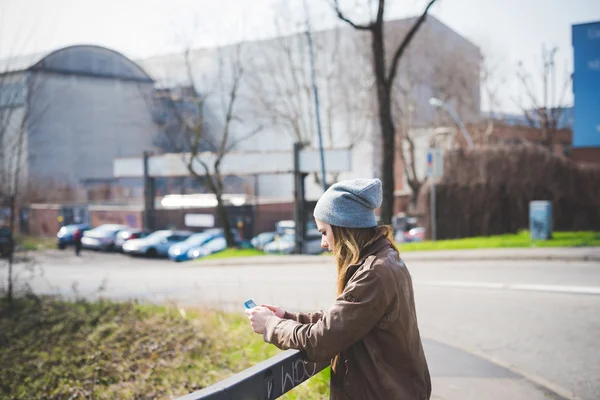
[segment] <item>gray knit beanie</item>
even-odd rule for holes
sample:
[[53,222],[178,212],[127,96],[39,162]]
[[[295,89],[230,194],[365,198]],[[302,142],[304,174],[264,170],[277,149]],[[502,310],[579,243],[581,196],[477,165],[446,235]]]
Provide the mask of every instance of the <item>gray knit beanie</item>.
[[382,202],[382,182],[378,179],[353,179],[339,182],[331,186],[321,197],[317,203],[313,214],[315,218],[334,226],[352,228],[362,228],[375,227],[377,224],[374,210],[380,206]]

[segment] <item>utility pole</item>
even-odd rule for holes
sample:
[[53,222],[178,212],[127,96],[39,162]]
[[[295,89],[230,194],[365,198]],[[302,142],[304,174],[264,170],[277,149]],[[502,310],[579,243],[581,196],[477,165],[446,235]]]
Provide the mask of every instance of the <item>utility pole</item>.
[[305,144],[296,141],[293,148],[294,158],[294,192],[295,204],[294,209],[295,231],[295,254],[303,254],[305,235],[305,228],[306,224],[305,217],[305,194],[304,181],[307,174],[301,171],[300,164],[300,153]]
[[152,153],[148,151],[144,151],[143,155],[144,189],[144,200],[143,223],[143,228],[147,230],[154,228],[153,224],[154,210],[154,200],[155,196],[154,179],[150,176],[149,171],[149,158]]
[[308,43],[311,73],[311,78],[314,97],[317,128],[319,143],[321,170],[323,190],[326,191],[327,187],[325,172],[325,166],[323,146],[321,125],[319,103],[318,87],[317,86],[315,73],[314,58],[313,47],[308,9],[307,4],[305,0],[304,4],[306,19],[306,34]]

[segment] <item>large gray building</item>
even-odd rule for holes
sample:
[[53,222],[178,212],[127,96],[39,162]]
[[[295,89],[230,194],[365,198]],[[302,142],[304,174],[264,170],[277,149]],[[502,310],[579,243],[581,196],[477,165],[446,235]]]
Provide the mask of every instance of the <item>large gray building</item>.
[[[223,47],[192,50],[187,54],[171,54],[138,61],[161,87],[195,87],[202,97],[203,112],[208,118],[212,136],[218,135],[223,126],[233,82],[238,85],[233,113],[236,117],[230,126],[231,138],[241,138],[259,126],[259,133],[238,143],[236,151],[291,151],[293,142],[302,141],[318,146],[307,35],[301,34],[243,43]],[[374,177],[380,174],[380,146],[374,80],[372,69],[370,33],[342,26],[335,29],[313,32],[316,78],[320,99],[320,111],[325,148],[352,147],[352,171],[328,178]],[[430,15],[422,26],[399,65],[394,93],[394,112],[399,129],[412,129],[452,123],[449,116],[429,106],[429,98],[438,97],[452,105],[464,121],[476,121],[480,112],[480,53],[479,48]],[[293,193],[293,182],[290,176],[266,176],[260,176],[260,194],[269,196],[290,198]],[[414,22],[415,18],[385,22],[387,59],[389,64],[394,51]],[[323,190],[312,176],[306,180],[308,198],[317,198]],[[403,192],[403,179],[399,175],[396,188],[399,194]]]
[[154,80],[135,63],[119,53],[102,47],[83,45],[59,49],[48,54],[4,60],[0,68],[0,150],[4,191],[20,159],[21,181],[29,186],[23,188],[36,200],[49,200],[53,197],[64,198],[67,190],[71,199],[93,197],[92,193],[112,190],[113,159],[117,157],[138,156],[145,150],[152,150],[155,130],[152,115]]

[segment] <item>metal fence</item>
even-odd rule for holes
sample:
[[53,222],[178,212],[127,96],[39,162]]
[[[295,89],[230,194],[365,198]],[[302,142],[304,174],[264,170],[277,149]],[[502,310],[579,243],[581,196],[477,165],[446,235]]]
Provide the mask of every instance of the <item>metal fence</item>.
[[278,355],[245,370],[212,386],[176,399],[179,400],[222,400],[226,399],[263,400],[271,400],[279,397],[313,376],[329,365],[305,361],[301,353],[297,350],[288,350]]

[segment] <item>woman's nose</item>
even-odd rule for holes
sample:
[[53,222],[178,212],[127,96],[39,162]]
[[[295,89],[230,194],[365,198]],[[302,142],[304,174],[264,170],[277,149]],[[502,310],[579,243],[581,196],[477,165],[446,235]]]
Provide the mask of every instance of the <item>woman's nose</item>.
[[324,237],[321,241],[321,247],[324,248],[328,248],[328,244],[325,239]]

